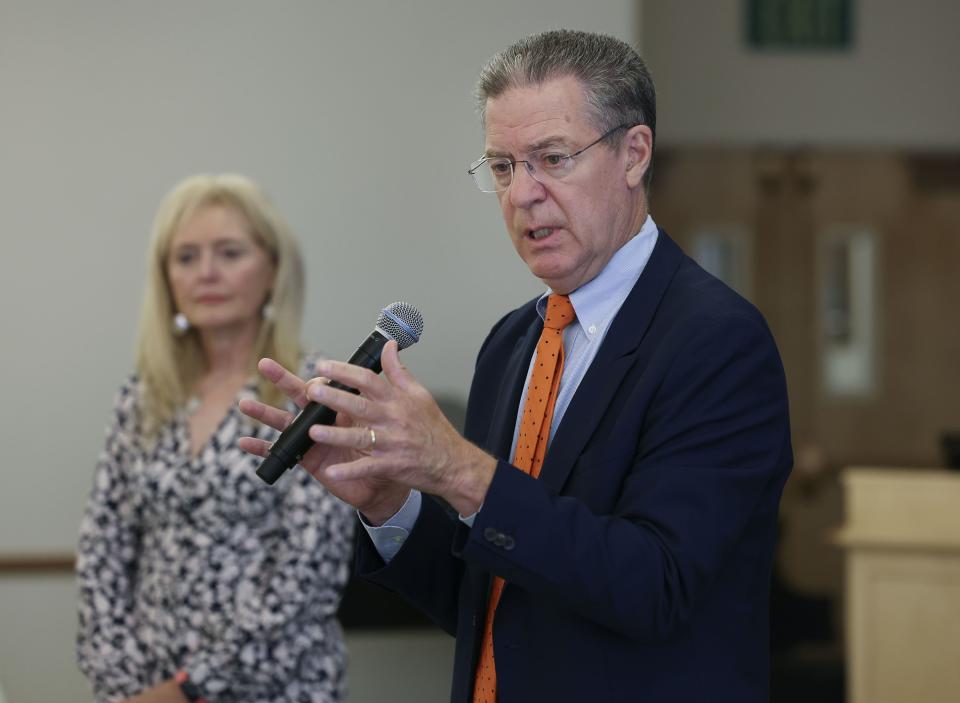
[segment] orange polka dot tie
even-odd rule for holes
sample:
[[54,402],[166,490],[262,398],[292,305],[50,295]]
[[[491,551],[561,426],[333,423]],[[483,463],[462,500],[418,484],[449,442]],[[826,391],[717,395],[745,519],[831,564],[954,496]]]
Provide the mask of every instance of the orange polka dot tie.
[[[575,319],[575,312],[567,295],[551,294],[548,299],[543,331],[537,344],[534,365],[527,390],[513,461],[513,465],[535,477],[539,475],[547,447],[556,399],[563,368],[562,330]],[[474,703],[495,703],[497,686],[493,644],[493,626],[494,616],[504,585],[503,578],[494,577],[489,600],[480,658],[478,662],[473,699]]]

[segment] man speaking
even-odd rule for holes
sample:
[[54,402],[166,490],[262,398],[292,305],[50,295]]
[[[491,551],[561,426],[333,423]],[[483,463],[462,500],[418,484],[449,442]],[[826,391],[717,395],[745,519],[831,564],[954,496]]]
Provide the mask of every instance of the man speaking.
[[[784,372],[771,334],[757,310],[690,260],[648,214],[647,194],[655,134],[655,95],[645,64],[631,47],[609,36],[555,30],[526,38],[494,57],[481,71],[478,92],[487,148],[469,170],[479,189],[498,201],[514,248],[549,292],[502,317],[478,352],[463,438],[453,429],[423,386],[401,365],[393,341],[383,351],[384,375],[339,362],[321,362],[316,373],[360,391],[359,397],[315,379],[307,384],[268,359],[260,371],[301,405],[311,399],[339,411],[336,426],[312,426],[313,446],[300,463],[329,489],[357,508],[367,529],[356,558],[359,574],[405,596],[457,638],[451,701],[467,703],[552,701],[759,702],[768,698],[768,594],[780,494],[792,463]],[[282,430],[292,419],[287,413],[244,400],[243,412]],[[268,444],[246,438],[244,449],[265,456]]]

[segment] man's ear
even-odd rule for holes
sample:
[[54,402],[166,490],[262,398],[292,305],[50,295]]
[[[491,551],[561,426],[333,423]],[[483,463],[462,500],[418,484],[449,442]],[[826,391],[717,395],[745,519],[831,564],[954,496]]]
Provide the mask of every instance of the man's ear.
[[635,125],[628,130],[624,140],[627,155],[626,164],[627,183],[630,188],[642,186],[645,173],[649,167],[652,156],[653,138],[650,128],[645,125]]

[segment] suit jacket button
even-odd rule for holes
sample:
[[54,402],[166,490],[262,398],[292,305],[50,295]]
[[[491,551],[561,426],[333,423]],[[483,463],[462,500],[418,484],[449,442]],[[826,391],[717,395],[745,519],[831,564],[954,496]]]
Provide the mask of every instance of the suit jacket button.
[[512,550],[515,546],[515,540],[511,536],[507,535],[504,540],[502,547],[506,550]]
[[503,533],[497,533],[494,543],[496,546],[503,547],[507,538]]
[[497,537],[498,533],[493,527],[488,527],[484,529],[483,535],[484,539],[491,542],[495,541],[496,537]]

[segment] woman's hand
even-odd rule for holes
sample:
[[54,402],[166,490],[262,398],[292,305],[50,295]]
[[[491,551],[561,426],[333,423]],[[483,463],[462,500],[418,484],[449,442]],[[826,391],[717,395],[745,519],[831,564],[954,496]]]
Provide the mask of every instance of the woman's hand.
[[127,699],[122,703],[189,703],[175,680],[170,679],[149,689],[144,690],[139,694]]

